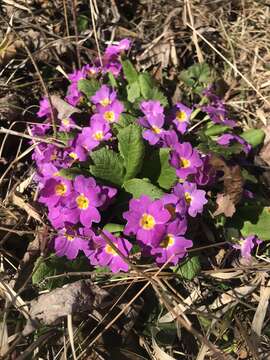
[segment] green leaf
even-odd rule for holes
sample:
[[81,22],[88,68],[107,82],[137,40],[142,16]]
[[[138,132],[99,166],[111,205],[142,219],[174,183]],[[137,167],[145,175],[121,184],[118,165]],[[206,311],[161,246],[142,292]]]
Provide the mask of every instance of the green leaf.
[[241,134],[241,137],[245,140],[253,147],[255,147],[263,143],[265,136],[265,132],[261,129],[249,129]]
[[90,166],[90,170],[91,174],[97,178],[105,180],[113,184],[120,186],[123,184],[124,177],[124,173],[123,158],[117,153],[113,151],[106,148],[102,148],[91,153],[91,157],[94,163],[95,164]]
[[118,86],[117,82],[113,74],[109,71],[107,74],[108,74],[108,76],[110,84],[113,88],[117,88]]
[[159,89],[155,87],[156,88],[153,88],[151,99],[159,101],[164,107],[168,106],[168,101],[166,97]]
[[141,131],[140,127],[136,125],[131,125],[119,130],[117,137],[119,142],[118,144],[120,153],[124,159],[124,165],[126,170],[125,179],[126,180],[133,178],[138,174],[142,166],[144,154],[144,143],[142,138]]
[[118,123],[115,124],[119,125],[118,124],[122,127],[125,127],[131,124],[135,124],[137,121],[137,117],[133,115],[125,113],[122,113],[120,116]]
[[134,198],[138,198],[142,195],[147,195],[152,199],[160,199],[164,194],[164,192],[159,188],[148,181],[148,179],[141,179],[136,178],[129,180],[124,183],[124,187],[126,191],[132,194]]
[[140,89],[141,93],[145,100],[146,99],[150,99],[152,95],[154,84],[153,80],[150,74],[146,72],[145,73],[141,73],[139,76],[139,81]]
[[174,272],[178,274],[184,278],[188,280],[191,280],[200,272],[201,268],[200,261],[198,256],[194,256],[190,258],[189,258],[183,263],[178,266],[173,268]]
[[75,168],[72,168],[62,169],[57,172],[57,176],[63,177],[63,178],[67,179],[72,180],[77,176],[79,175],[83,175],[84,173],[85,172],[78,168],[73,167]]
[[123,60],[122,63],[123,71],[126,79],[129,84],[130,84],[138,80],[138,74],[135,68],[132,63],[128,60]]
[[95,79],[85,80],[87,79],[83,79],[78,81],[78,89],[88,97],[86,98],[89,98],[93,96],[97,91],[100,87],[100,86],[99,82]]
[[238,208],[236,214],[232,218],[232,219],[228,221],[228,226],[234,226],[239,229],[244,237],[254,234],[258,236],[261,240],[270,241],[269,223],[270,225],[270,207],[265,207],[258,205],[247,205],[240,208]]
[[128,100],[132,103],[134,103],[140,96],[140,87],[138,82],[136,81],[134,82],[133,82],[127,86],[127,92]]
[[124,225],[113,223],[110,223],[106,224],[103,228],[103,229],[108,231],[112,233],[115,233],[122,232],[124,228]]
[[228,126],[216,124],[214,125],[210,127],[209,127],[204,131],[205,135],[210,136],[214,136],[219,135],[223,133],[229,129],[231,129]]
[[161,167],[161,171],[157,181],[160,187],[161,187],[167,190],[171,188],[173,186],[177,179],[176,172],[174,168],[169,164],[169,159],[170,149],[166,148],[161,148],[159,152],[160,161]]
[[77,21],[78,31],[80,33],[84,31],[89,29],[89,17],[85,15],[80,15],[77,17]]

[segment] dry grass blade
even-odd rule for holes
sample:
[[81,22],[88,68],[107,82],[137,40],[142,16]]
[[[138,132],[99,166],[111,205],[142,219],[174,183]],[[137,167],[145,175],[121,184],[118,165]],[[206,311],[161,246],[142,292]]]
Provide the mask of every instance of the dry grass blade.
[[72,321],[72,314],[68,314],[67,317],[67,325],[69,338],[70,344],[72,351],[73,359],[76,360],[77,360],[75,348],[74,343],[74,337]]
[[154,356],[156,360],[174,360],[176,359],[169,355],[159,347],[157,343],[154,338],[153,336],[152,338],[152,344],[154,352]]
[[270,281],[268,281],[267,285],[261,287],[259,304],[257,308],[253,319],[251,328],[257,335],[259,338],[261,335],[264,321],[268,308],[269,304],[270,292]]
[[20,296],[18,296],[16,292],[4,281],[0,281],[0,296],[5,299],[9,302],[13,304],[19,312],[21,312],[26,319],[29,319],[29,309],[27,305]]

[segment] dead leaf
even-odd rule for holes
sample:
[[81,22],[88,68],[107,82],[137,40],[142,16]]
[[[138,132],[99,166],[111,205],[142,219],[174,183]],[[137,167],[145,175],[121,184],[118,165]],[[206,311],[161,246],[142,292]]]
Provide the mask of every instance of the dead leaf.
[[69,315],[88,313],[92,313],[95,308],[100,306],[104,301],[105,298],[109,295],[108,292],[102,289],[98,286],[94,284],[89,280],[80,280],[60,288],[55,289],[47,293],[41,295],[35,300],[31,301],[30,312],[30,317],[23,331],[23,335],[29,335],[38,325],[40,323],[47,325],[51,325],[60,321],[63,317],[67,317]]
[[53,107],[57,110],[58,114],[58,118],[61,120],[68,118],[74,113],[78,113],[82,111],[81,110],[77,108],[72,106],[63,100],[57,95],[51,95],[51,100]]
[[235,206],[230,196],[231,195],[219,194],[217,196],[216,202],[218,206],[216,210],[213,214],[215,216],[222,214],[223,214],[227,217],[232,217],[235,212],[236,211]]
[[174,360],[176,359],[172,357],[163,351],[158,345],[153,336],[152,338],[152,344],[154,352],[154,358],[157,360]]

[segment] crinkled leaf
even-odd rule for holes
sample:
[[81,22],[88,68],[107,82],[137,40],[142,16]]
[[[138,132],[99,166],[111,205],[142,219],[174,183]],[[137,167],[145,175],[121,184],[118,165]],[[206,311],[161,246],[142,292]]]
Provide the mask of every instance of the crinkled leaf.
[[179,275],[188,280],[191,280],[200,272],[201,268],[200,261],[198,256],[194,256],[190,258],[189,258],[184,262],[178,266],[173,268],[175,273],[179,274]]
[[228,126],[216,124],[209,127],[204,131],[205,135],[210,136],[214,136],[222,134],[229,129],[231,129]]
[[126,79],[129,84],[133,83],[133,82],[137,81],[138,77],[138,74],[135,68],[132,63],[128,60],[123,60],[122,63],[123,71]]
[[73,180],[76,176],[81,175],[85,174],[84,173],[81,169],[77,168],[73,167],[75,168],[70,168],[62,169],[57,172],[57,175],[66,179]]
[[139,80],[140,90],[142,95],[144,99],[150,99],[152,95],[154,84],[153,79],[152,79],[150,74],[146,72],[147,73],[141,73],[139,76]]
[[99,82],[95,79],[85,80],[87,79],[83,79],[78,81],[78,87],[79,91],[80,91],[88,97],[86,98],[89,98],[93,96],[97,91],[100,87],[100,86]]
[[263,130],[261,129],[249,129],[241,134],[241,137],[245,140],[253,147],[255,147],[263,143],[265,136],[265,134]]
[[117,88],[118,86],[117,80],[115,78],[113,74],[109,71],[107,74],[108,74],[108,77],[110,84],[113,88]]
[[113,223],[110,223],[106,224],[103,228],[103,229],[108,231],[112,233],[115,233],[122,232],[124,228],[124,225]]
[[120,118],[117,124],[118,126],[118,123],[121,127],[125,127],[131,124],[135,124],[137,120],[137,117],[134,116],[130,114],[124,113],[123,112],[120,116]]
[[119,130],[117,137],[119,142],[118,147],[119,145],[119,150],[124,160],[125,170],[126,168],[125,180],[133,178],[138,174],[141,168],[143,162],[144,152],[144,143],[141,134],[141,130],[139,126],[135,125],[131,125]]
[[94,163],[95,164],[90,166],[90,170],[91,174],[97,178],[105,180],[110,183],[120,186],[123,184],[124,174],[123,158],[117,153],[113,151],[106,148],[102,148],[91,153],[91,157]]
[[138,198],[142,195],[148,195],[150,198],[155,199],[160,199],[164,194],[163,190],[154,185],[147,179],[141,179],[135,178],[124,182],[124,187],[126,191],[132,194],[134,198]]
[[132,103],[134,103],[140,96],[140,87],[138,82],[136,81],[134,82],[133,82],[128,85],[127,86],[127,94],[128,100]]
[[167,190],[171,188],[176,181],[177,179],[176,172],[174,168],[169,164],[169,159],[170,149],[166,148],[161,148],[159,152],[160,161],[161,167],[161,171],[157,181],[160,187],[161,187]]
[[248,205],[238,208],[236,213],[230,221],[228,222],[229,226],[234,226],[240,230],[243,236],[247,236],[255,234],[262,240],[269,241],[270,239],[270,230],[269,232],[270,224],[270,207],[264,207],[260,205]]

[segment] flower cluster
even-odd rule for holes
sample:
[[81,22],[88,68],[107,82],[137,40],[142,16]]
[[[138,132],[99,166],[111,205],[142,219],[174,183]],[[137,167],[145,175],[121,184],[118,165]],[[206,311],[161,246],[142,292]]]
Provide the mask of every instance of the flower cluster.
[[[139,98],[133,104],[127,100],[128,79],[122,67],[121,57],[130,47],[130,40],[124,39],[117,44],[108,47],[101,59],[96,59],[92,65],[88,64],[68,75],[70,82],[66,97],[68,104],[80,110],[80,115],[76,116],[76,111],[67,118],[59,118],[59,109],[51,107],[50,101],[44,97],[40,102],[40,107],[37,114],[44,122],[31,127],[30,132],[33,138],[38,137],[33,156],[37,167],[36,178],[39,188],[39,202],[47,207],[49,221],[57,233],[54,239],[54,248],[57,255],[75,259],[81,250],[93,266],[108,266],[113,272],[128,271],[134,251],[137,259],[151,258],[159,267],[163,264],[175,265],[186,256],[187,252],[193,245],[191,238],[190,224],[194,218],[201,216],[208,201],[207,194],[210,185],[214,184],[217,177],[216,171],[211,164],[211,155],[202,153],[189,135],[190,127],[193,117],[193,108],[180,103],[175,104],[171,109],[155,98]],[[150,184],[150,179],[144,180],[143,164],[148,155],[147,151],[142,150],[138,159],[138,151],[132,148],[139,144],[140,148],[148,149],[150,154],[167,154],[165,166],[170,177],[169,185],[161,185],[154,179],[155,184]],[[210,102],[200,109],[207,113],[214,123],[235,127],[235,122],[229,119],[224,104],[208,89],[204,95]],[[125,190],[125,174],[135,173],[141,182],[147,184],[146,190],[131,192]],[[239,142],[247,154],[250,150],[249,145],[239,136],[230,133],[221,135],[216,141],[219,145],[230,146],[231,142]],[[40,142],[40,137],[52,136],[52,114],[56,116],[57,140],[64,139],[61,147],[49,142]],[[138,131],[139,140],[131,131],[127,138],[131,145],[124,152],[118,136],[125,126]],[[114,162],[110,163],[110,157],[103,164],[100,158],[98,173],[92,173],[93,157],[99,151],[111,154]],[[98,87],[89,95],[81,90],[80,80],[88,81],[93,80]],[[114,170],[116,158],[120,162],[119,169],[123,169],[123,182],[119,184],[121,174],[117,174],[118,181],[113,182],[109,175]],[[117,233],[110,233],[105,226],[112,221],[121,227]],[[133,160],[138,163],[131,172],[127,170]],[[158,195],[151,194],[149,187],[158,188]],[[120,119],[131,115],[127,124]],[[253,244],[252,240],[247,243],[248,249]],[[134,196],[130,200],[130,193]]]

